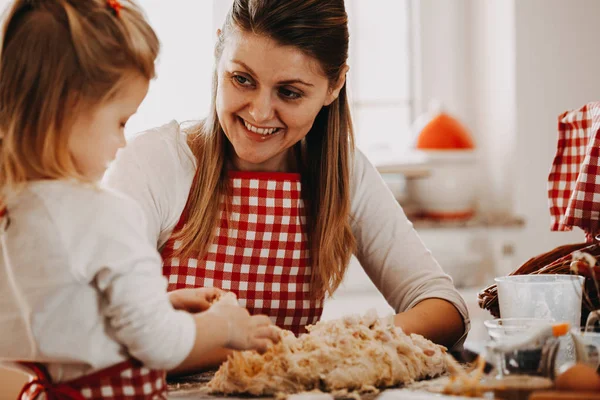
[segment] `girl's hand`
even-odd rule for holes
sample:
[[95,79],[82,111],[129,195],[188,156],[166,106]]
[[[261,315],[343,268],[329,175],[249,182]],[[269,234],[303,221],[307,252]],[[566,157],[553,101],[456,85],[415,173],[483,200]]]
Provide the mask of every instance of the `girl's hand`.
[[214,301],[225,293],[223,290],[216,288],[188,288],[175,290],[169,293],[169,297],[172,304],[175,309],[187,311],[191,313],[196,313],[208,310]]
[[260,353],[264,353],[271,345],[280,341],[280,329],[276,327],[267,315],[260,315],[250,316],[248,310],[237,305],[233,305],[226,301],[217,301],[209,311],[209,313],[217,315],[227,321],[228,329],[226,333],[226,338],[225,347],[234,350],[255,350]]

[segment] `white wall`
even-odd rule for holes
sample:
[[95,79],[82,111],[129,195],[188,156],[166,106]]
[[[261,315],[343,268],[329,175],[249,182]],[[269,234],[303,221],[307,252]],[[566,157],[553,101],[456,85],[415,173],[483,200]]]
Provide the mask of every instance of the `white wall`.
[[144,10],[161,43],[161,50],[157,63],[157,79],[151,82],[149,93],[134,116],[128,122],[126,129],[128,135],[166,123],[173,119],[180,121],[201,119],[206,115],[210,103],[213,56],[212,58],[214,41],[201,39],[214,36],[212,3],[208,0],[182,2],[178,7],[173,6],[173,2],[161,0],[137,0]]
[[[212,0],[213,6],[213,29],[216,33],[216,30],[221,28],[227,14],[232,6],[233,0]],[[201,0],[204,1],[210,1],[208,0]]]
[[449,112],[465,122],[469,118],[468,107],[469,75],[465,70],[465,61],[464,56],[468,56],[469,52],[467,40],[467,0],[419,0],[414,2],[418,9],[419,21],[416,25],[418,29],[418,42],[420,55],[418,76],[421,78],[419,100],[416,105],[417,111],[427,111],[430,100],[439,100]]
[[484,211],[490,211],[510,213],[514,211],[514,171],[511,154],[515,146],[516,134],[516,115],[517,109],[516,88],[515,9],[513,0],[490,0],[488,1],[471,1],[469,11],[469,36],[467,40],[470,46],[470,68],[466,67],[470,77],[469,119],[473,130],[477,137],[483,174],[479,189],[479,207]]
[[0,0],[0,12],[2,12],[6,10],[10,3],[10,0]]

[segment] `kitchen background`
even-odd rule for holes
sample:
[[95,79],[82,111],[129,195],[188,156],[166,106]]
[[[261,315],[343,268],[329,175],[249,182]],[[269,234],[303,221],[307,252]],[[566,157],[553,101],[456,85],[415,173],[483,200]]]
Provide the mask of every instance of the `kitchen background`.
[[[477,292],[492,282],[494,276],[507,274],[529,258],[562,244],[583,241],[582,232],[550,232],[546,192],[546,180],[556,146],[557,115],[600,98],[600,53],[598,49],[600,0],[346,0],[351,22],[351,43],[349,83],[359,146],[376,165],[396,173],[386,175],[386,179],[408,211],[413,209],[405,189],[407,180],[398,170],[414,176],[431,171],[431,166],[411,150],[415,137],[414,122],[428,111],[429,104],[436,102],[466,127],[476,145],[476,162],[468,181],[471,186],[460,186],[461,191],[475,190],[476,216],[466,222],[437,222],[430,219],[415,219],[415,226],[423,240],[453,279],[470,306],[473,328],[466,345],[478,350],[486,336],[481,321],[490,315],[477,308]],[[158,79],[152,83],[149,95],[127,127],[128,135],[176,119],[181,121],[203,117],[209,104],[215,34],[232,0],[139,0],[163,43],[162,53],[158,65]],[[330,318],[375,307],[382,316],[391,310],[354,259],[342,287],[327,304],[324,317]],[[8,388],[16,376],[0,373],[0,398],[12,398]]]

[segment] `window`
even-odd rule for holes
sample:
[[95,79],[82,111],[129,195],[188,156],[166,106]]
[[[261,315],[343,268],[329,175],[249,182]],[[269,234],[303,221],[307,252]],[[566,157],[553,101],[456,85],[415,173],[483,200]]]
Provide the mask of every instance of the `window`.
[[349,15],[350,47],[349,62],[350,66],[349,81],[350,97],[358,146],[374,163],[405,151],[408,147],[411,139],[409,131],[414,115],[414,91],[412,35],[411,0],[346,0],[347,10]]
[[[350,24],[350,54],[349,91],[358,145],[373,162],[404,151],[410,142],[409,127],[414,117],[414,99],[411,12],[412,0],[346,0]],[[139,0],[140,4],[144,9],[162,44],[161,54],[157,64],[157,79],[151,83],[149,94],[136,114],[127,125],[127,135],[177,119],[181,121],[201,118],[206,115],[210,102],[214,42],[216,38],[216,28],[220,27],[231,4],[231,0],[179,0],[175,8],[171,2],[161,0]]]

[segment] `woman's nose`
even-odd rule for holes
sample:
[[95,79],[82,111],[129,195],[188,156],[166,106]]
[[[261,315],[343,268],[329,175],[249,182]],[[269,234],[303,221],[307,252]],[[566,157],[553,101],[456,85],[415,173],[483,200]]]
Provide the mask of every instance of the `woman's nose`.
[[260,90],[252,100],[250,106],[250,114],[256,123],[265,122],[271,120],[274,116],[274,110],[270,92],[266,90]]

